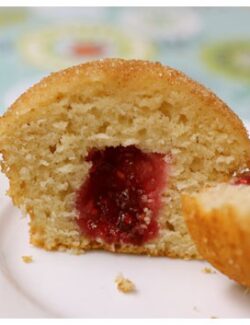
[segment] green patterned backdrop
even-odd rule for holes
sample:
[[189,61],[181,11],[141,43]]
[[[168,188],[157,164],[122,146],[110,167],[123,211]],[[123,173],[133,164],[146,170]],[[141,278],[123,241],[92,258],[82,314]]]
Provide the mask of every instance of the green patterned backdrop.
[[0,8],[0,112],[4,111],[25,89],[49,73],[62,68],[85,61],[106,57],[139,58],[157,60],[181,70],[210,88],[232,107],[246,122],[250,121],[250,8],[106,8]]

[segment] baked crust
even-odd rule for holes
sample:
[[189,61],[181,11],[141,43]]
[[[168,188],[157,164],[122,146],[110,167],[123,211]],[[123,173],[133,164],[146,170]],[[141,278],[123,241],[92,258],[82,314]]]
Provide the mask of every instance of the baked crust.
[[212,264],[215,267],[230,278],[245,286],[250,286],[250,212],[246,215],[241,215],[239,211],[234,207],[226,203],[220,207],[207,212],[203,207],[197,196],[192,196],[184,195],[182,199],[184,217],[193,240],[202,257]]

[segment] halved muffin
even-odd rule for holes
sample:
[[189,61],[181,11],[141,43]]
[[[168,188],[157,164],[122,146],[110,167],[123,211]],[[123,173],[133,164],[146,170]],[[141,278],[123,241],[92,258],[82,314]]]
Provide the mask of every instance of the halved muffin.
[[73,249],[80,251],[99,248],[112,251],[188,258],[200,257],[190,237],[181,212],[181,192],[191,193],[207,185],[212,185],[228,180],[234,171],[248,165],[250,146],[246,131],[238,117],[220,100],[212,93],[180,72],[160,64],[137,60],[106,59],[76,66],[49,76],[23,94],[0,119],[0,151],[3,157],[1,164],[3,171],[11,181],[8,193],[16,206],[20,207],[24,213],[30,215],[30,234],[32,243],[49,250],[58,249]]
[[196,194],[188,195],[183,195],[183,209],[185,218],[191,235],[195,243],[200,254],[214,266],[229,277],[246,286],[250,286],[250,185],[250,172],[248,171],[235,178],[228,184],[221,184]]

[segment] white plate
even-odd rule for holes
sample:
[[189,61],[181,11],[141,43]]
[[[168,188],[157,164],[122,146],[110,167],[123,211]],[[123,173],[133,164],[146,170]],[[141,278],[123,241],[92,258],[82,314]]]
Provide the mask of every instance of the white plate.
[[[46,252],[29,245],[27,219],[21,218],[20,212],[14,208],[9,199],[4,194],[8,186],[6,178],[0,173],[0,317],[123,317],[153,317],[157,318],[170,317],[176,318],[181,317],[191,318],[204,317],[230,317],[234,318],[243,317],[250,317],[250,297],[245,288],[241,287],[218,272],[214,274],[207,274],[202,271],[209,263],[198,261],[188,261],[165,258],[157,258],[141,256],[118,255],[102,252],[92,252],[77,256],[56,252]],[[123,294],[117,291],[114,281],[119,272],[129,278],[135,283],[138,290],[135,294]],[[20,258],[24,255],[33,255],[34,262],[26,265]]]

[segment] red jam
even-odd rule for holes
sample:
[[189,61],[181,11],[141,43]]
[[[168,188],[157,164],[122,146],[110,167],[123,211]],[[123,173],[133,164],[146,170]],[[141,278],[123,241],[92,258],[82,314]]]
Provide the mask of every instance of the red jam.
[[249,171],[248,169],[244,171],[237,174],[233,179],[233,184],[236,185],[250,185],[250,169]]
[[157,235],[158,231],[157,217],[161,206],[161,195],[166,184],[166,176],[167,164],[164,160],[164,155],[156,153],[145,153],[134,146],[129,146],[125,147],[120,146],[116,147],[108,147],[103,150],[91,150],[85,160],[92,163],[88,178],[78,191],[76,203],[76,207],[79,213],[79,217],[77,221],[82,233],[93,239],[101,239],[107,243],[112,244],[126,243],[129,244],[140,245],[152,239]]

